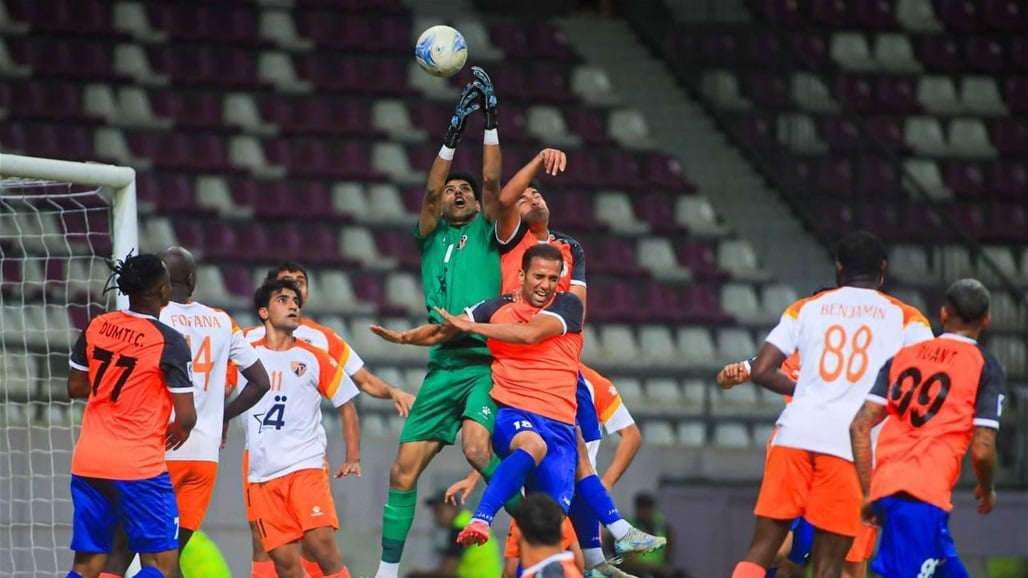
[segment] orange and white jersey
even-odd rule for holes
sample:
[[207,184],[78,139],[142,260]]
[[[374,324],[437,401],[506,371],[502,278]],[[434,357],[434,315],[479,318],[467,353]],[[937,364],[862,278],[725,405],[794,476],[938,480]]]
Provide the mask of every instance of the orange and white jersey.
[[269,374],[272,389],[245,415],[246,443],[249,453],[249,466],[248,479],[251,483],[265,482],[299,470],[323,468],[326,456],[327,436],[322,424],[321,398],[325,397],[337,408],[353,399],[357,393],[342,387],[345,376],[342,368],[323,351],[297,338],[294,346],[286,350],[269,350],[262,340],[254,344],[260,359]]
[[160,321],[173,328],[183,335],[191,351],[193,392],[197,421],[187,441],[180,449],[166,452],[166,461],[207,461],[218,462],[221,439],[226,390],[226,372],[230,360],[236,367],[248,368],[258,361],[257,353],[244,336],[227,312],[195,302],[184,303],[170,302],[160,313]]
[[[598,419],[603,426],[607,435],[611,435],[624,429],[634,424],[634,419],[624,403],[614,384],[608,379],[584,364],[579,368],[584,382],[592,398]],[[590,462],[595,470],[600,440],[586,442]]]
[[[350,346],[347,342],[331,329],[306,318],[302,318],[299,326],[294,332],[294,337],[304,341],[328,353],[343,369],[347,376],[352,376],[364,366],[363,360]],[[245,330],[246,338],[252,342],[262,340],[265,335],[265,329],[262,324]]]
[[788,356],[798,351],[802,362],[793,399],[778,418],[779,430],[772,440],[773,445],[791,447],[833,455],[853,461],[848,426],[864,401],[874,382],[880,367],[902,347],[933,338],[928,321],[917,309],[876,290],[842,286],[796,302],[787,309],[766,340]]

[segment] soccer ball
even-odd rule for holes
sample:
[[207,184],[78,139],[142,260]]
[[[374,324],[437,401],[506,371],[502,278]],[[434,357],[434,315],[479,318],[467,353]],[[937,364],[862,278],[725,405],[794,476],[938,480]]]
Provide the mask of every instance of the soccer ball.
[[467,59],[467,44],[460,32],[451,27],[443,25],[437,25],[429,28],[420,35],[415,48],[415,58],[420,67],[431,75],[439,77],[450,77],[457,73],[464,65]]

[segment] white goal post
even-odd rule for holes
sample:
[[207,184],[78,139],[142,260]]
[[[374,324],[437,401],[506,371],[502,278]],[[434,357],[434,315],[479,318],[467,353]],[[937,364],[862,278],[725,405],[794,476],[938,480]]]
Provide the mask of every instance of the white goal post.
[[110,272],[104,261],[139,251],[135,173],[132,168],[7,154],[0,154],[0,577],[23,578],[64,575],[71,566],[70,539],[72,512],[69,484],[71,456],[84,407],[82,402],[68,399],[65,384],[71,343],[90,316],[110,307],[128,308],[128,297],[103,291]]
[[[138,252],[138,224],[135,175],[134,168],[96,163],[78,162],[0,153],[0,178],[11,177],[46,181],[63,182],[108,188],[113,191],[113,257],[122,258],[134,249]],[[117,302],[118,308],[128,308],[127,296],[118,294]]]

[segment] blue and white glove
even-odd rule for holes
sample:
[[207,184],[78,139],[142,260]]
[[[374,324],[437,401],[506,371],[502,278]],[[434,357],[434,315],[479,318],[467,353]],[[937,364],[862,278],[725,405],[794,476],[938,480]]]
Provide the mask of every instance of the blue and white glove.
[[463,134],[465,127],[466,118],[472,113],[481,107],[481,91],[472,83],[468,83],[464,88],[454,113],[451,119],[445,135],[444,142],[445,146],[454,149],[457,145]]
[[479,90],[482,95],[482,107],[484,112],[485,118],[484,128],[487,130],[496,129],[498,125],[498,114],[497,107],[498,101],[495,95],[494,86],[489,76],[481,67],[473,66],[471,70],[475,78],[473,85]]

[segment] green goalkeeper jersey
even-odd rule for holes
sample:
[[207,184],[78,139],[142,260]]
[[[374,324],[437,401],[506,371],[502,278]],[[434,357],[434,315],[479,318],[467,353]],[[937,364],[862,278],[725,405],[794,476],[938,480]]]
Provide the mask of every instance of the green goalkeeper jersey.
[[[439,307],[455,315],[462,314],[465,308],[500,295],[501,275],[499,248],[493,225],[480,213],[470,222],[461,226],[451,226],[441,218],[434,230],[423,237],[415,233],[422,254],[421,261],[422,281],[429,322],[440,323],[444,320],[433,308]],[[483,337],[462,334],[445,343],[431,347],[429,357],[429,365],[439,367],[462,367],[472,363],[488,364],[492,361]]]

